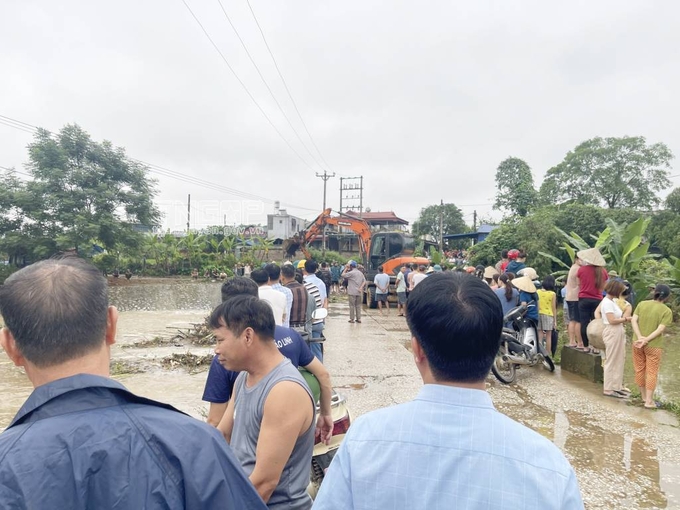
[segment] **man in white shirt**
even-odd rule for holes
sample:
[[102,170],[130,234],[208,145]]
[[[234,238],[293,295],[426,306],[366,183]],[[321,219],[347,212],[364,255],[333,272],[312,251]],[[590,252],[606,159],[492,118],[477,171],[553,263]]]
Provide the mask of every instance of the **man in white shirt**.
[[374,277],[374,283],[376,287],[375,294],[376,299],[381,316],[383,313],[383,302],[389,314],[389,304],[388,299],[389,291],[390,277],[388,274],[384,273],[383,266],[378,266],[378,273]]
[[269,274],[263,269],[257,269],[252,271],[250,276],[258,285],[258,294],[259,298],[269,303],[273,310],[276,325],[282,326],[287,319],[286,314],[287,303],[286,296],[282,293],[274,289],[268,284],[269,280]]
[[286,327],[290,327],[290,319],[293,300],[293,295],[290,289],[283,286],[280,281],[281,275],[281,269],[276,263],[269,263],[264,268],[269,277],[268,285],[282,294],[286,297],[286,313],[283,326]]

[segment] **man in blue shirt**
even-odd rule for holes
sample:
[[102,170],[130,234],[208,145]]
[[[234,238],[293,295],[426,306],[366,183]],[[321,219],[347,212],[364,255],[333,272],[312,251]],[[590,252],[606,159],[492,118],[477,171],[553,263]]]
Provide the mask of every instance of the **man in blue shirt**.
[[31,265],[12,275],[0,289],[0,307],[6,326],[0,333],[0,343],[15,364],[24,368],[35,389],[7,429],[0,436],[0,508],[25,509],[117,508],[174,509],[221,508],[266,508],[221,435],[211,427],[166,405],[133,395],[119,383],[109,378],[110,348],[115,341],[117,310],[108,306],[107,281],[95,267],[76,257],[53,259]]
[[371,412],[360,417],[351,426],[328,471],[314,505],[315,510],[340,509],[344,510],[381,508],[394,510],[448,508],[470,509],[504,508],[554,510],[579,510],[583,505],[574,471],[559,449],[547,439],[495,410],[490,397],[485,390],[485,381],[498,350],[502,327],[501,303],[484,281],[459,273],[432,274],[411,292],[407,309],[407,321],[412,335],[411,344],[415,363],[425,384],[416,399],[407,403]]

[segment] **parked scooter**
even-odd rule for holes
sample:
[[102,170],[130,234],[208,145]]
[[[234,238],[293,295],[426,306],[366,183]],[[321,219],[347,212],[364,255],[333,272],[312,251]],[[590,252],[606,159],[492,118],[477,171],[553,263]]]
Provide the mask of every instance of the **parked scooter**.
[[539,339],[536,327],[532,321],[526,317],[528,305],[523,305],[510,310],[503,319],[505,325],[509,323],[512,327],[504,327],[499,351],[492,366],[492,371],[496,378],[507,385],[515,381],[517,366],[524,365],[533,366],[540,363],[552,373],[555,368],[554,364],[547,351]]
[[[333,390],[331,398],[331,412],[334,424],[330,443],[326,445],[318,439],[314,446],[310,474],[310,480],[307,490],[313,500],[316,496],[329,466],[344,438],[352,419],[344,397]],[[309,385],[313,395],[319,395],[320,391],[318,382],[314,376],[302,368],[301,373]],[[312,339],[306,330],[295,328],[308,343],[320,342],[323,348],[324,337]],[[327,310],[322,307],[314,311],[310,320],[327,318]],[[319,404],[317,400],[316,410],[317,416],[320,411]]]

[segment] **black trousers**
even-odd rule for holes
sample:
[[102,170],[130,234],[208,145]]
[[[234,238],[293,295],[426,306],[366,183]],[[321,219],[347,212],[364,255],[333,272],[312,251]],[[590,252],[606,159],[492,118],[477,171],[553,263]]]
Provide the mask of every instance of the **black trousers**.
[[589,347],[589,341],[587,335],[587,326],[594,318],[594,314],[602,299],[579,298],[578,305],[581,334],[584,346]]

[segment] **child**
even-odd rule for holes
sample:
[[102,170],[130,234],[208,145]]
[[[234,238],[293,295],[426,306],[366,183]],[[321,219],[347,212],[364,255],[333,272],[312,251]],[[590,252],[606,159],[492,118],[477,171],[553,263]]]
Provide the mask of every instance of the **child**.
[[555,278],[550,275],[545,277],[542,283],[542,288],[537,291],[539,298],[538,304],[539,306],[539,316],[538,329],[541,333],[548,354],[552,352],[552,332],[556,327],[555,318],[556,320],[556,303]]

